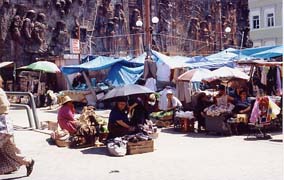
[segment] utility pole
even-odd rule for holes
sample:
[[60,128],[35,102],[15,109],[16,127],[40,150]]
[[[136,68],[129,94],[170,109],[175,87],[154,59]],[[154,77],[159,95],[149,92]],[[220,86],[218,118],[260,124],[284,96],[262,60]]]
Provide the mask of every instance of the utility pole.
[[78,36],[79,44],[79,48],[78,61],[79,63],[78,64],[82,63],[81,62],[81,50],[80,37],[80,25],[79,23],[78,30]]
[[152,40],[151,39],[150,24],[150,0],[146,0],[144,1],[145,3],[145,24],[146,40],[146,50],[148,58],[150,56],[151,44]]
[[220,25],[220,50],[222,51],[224,47],[223,46],[223,36],[222,38],[223,35],[222,30],[223,32],[222,21],[222,6],[220,3],[219,19],[220,17],[219,21]]

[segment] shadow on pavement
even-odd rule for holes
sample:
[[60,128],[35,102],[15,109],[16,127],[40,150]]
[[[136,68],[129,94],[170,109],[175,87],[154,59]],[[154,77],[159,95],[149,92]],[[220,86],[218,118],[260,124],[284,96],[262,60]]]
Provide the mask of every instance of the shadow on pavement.
[[270,131],[266,132],[265,136],[264,136],[258,132],[259,133],[254,133],[249,136],[243,139],[246,141],[250,141],[265,140],[269,140],[267,141],[282,143],[283,141],[283,136],[282,138],[283,134],[282,131],[281,131],[268,132]]
[[223,136],[220,134],[207,134],[204,132],[199,133],[191,132],[182,132],[178,129],[171,127],[169,128],[163,128],[162,127],[161,132],[166,133],[181,135],[184,135],[188,137],[195,138],[223,138],[228,136]]
[[46,141],[49,145],[56,146],[56,144],[54,140],[49,137],[49,138],[46,139]]
[[218,138],[226,138],[230,136],[227,136],[216,133],[212,134],[208,134],[204,132],[205,133],[195,133],[194,132],[186,134],[187,137],[196,138],[215,138],[213,139]]
[[33,128],[28,127],[24,127],[16,125],[13,125],[14,130],[17,131],[33,131]]
[[93,147],[86,149],[80,151],[84,154],[91,154],[104,155],[109,156],[109,155],[108,151],[106,147]]
[[5,178],[1,180],[10,180],[19,179],[27,177],[28,176],[23,175],[25,176],[19,176],[17,177]]
[[55,108],[57,109],[40,109],[40,111],[42,111],[46,113],[55,114],[57,114],[59,109],[60,108]]

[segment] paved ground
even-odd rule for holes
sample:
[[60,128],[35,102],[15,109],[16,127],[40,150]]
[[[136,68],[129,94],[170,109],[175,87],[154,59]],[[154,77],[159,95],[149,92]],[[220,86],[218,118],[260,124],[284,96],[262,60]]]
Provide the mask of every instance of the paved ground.
[[[46,140],[50,137],[45,134],[23,129],[18,129],[15,133],[15,139],[17,144],[25,154],[34,158],[36,162],[32,175],[28,178],[24,177],[26,172],[24,167],[12,174],[8,175],[0,176],[0,179],[23,179],[46,180],[55,180],[59,179],[78,180],[82,179],[91,180],[107,180],[109,179],[134,180],[148,179],[153,180],[157,179],[166,180],[272,180],[283,180],[283,146],[282,142],[265,140],[251,141],[244,141],[245,136],[234,136],[228,137],[210,136],[203,134],[187,133],[189,134],[178,133],[170,129],[163,129],[154,143],[156,150],[152,153],[148,153],[136,155],[130,155],[123,157],[113,157],[109,156],[105,148],[94,148],[76,149],[60,148],[48,144]],[[25,127],[29,125],[26,116],[23,110],[12,110],[11,115],[14,120],[14,124]],[[48,120],[56,120],[56,112],[47,112],[42,110],[38,110],[38,115],[41,121]],[[278,140],[283,138],[282,132],[273,134],[273,139]]]

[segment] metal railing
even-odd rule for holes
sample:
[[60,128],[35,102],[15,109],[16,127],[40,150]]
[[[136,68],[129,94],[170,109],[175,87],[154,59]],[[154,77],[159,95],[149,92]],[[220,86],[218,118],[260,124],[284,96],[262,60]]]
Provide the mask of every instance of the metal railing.
[[33,125],[30,110],[31,109],[33,114],[34,124],[36,129],[39,129],[39,123],[37,114],[36,107],[33,94],[29,92],[18,92],[6,91],[6,94],[9,96],[28,96],[30,100],[29,106],[24,104],[11,104],[11,107],[16,107],[25,108],[27,111],[28,118],[29,120],[29,124],[31,128]]

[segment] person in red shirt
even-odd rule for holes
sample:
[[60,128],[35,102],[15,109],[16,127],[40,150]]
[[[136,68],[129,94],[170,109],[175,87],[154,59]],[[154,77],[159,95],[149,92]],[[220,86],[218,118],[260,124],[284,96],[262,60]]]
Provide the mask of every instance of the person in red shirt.
[[69,96],[65,96],[63,100],[61,108],[59,109],[57,118],[58,122],[59,125],[62,130],[66,130],[71,134],[75,134],[79,128],[80,126],[80,122],[74,119],[75,110],[72,99]]

